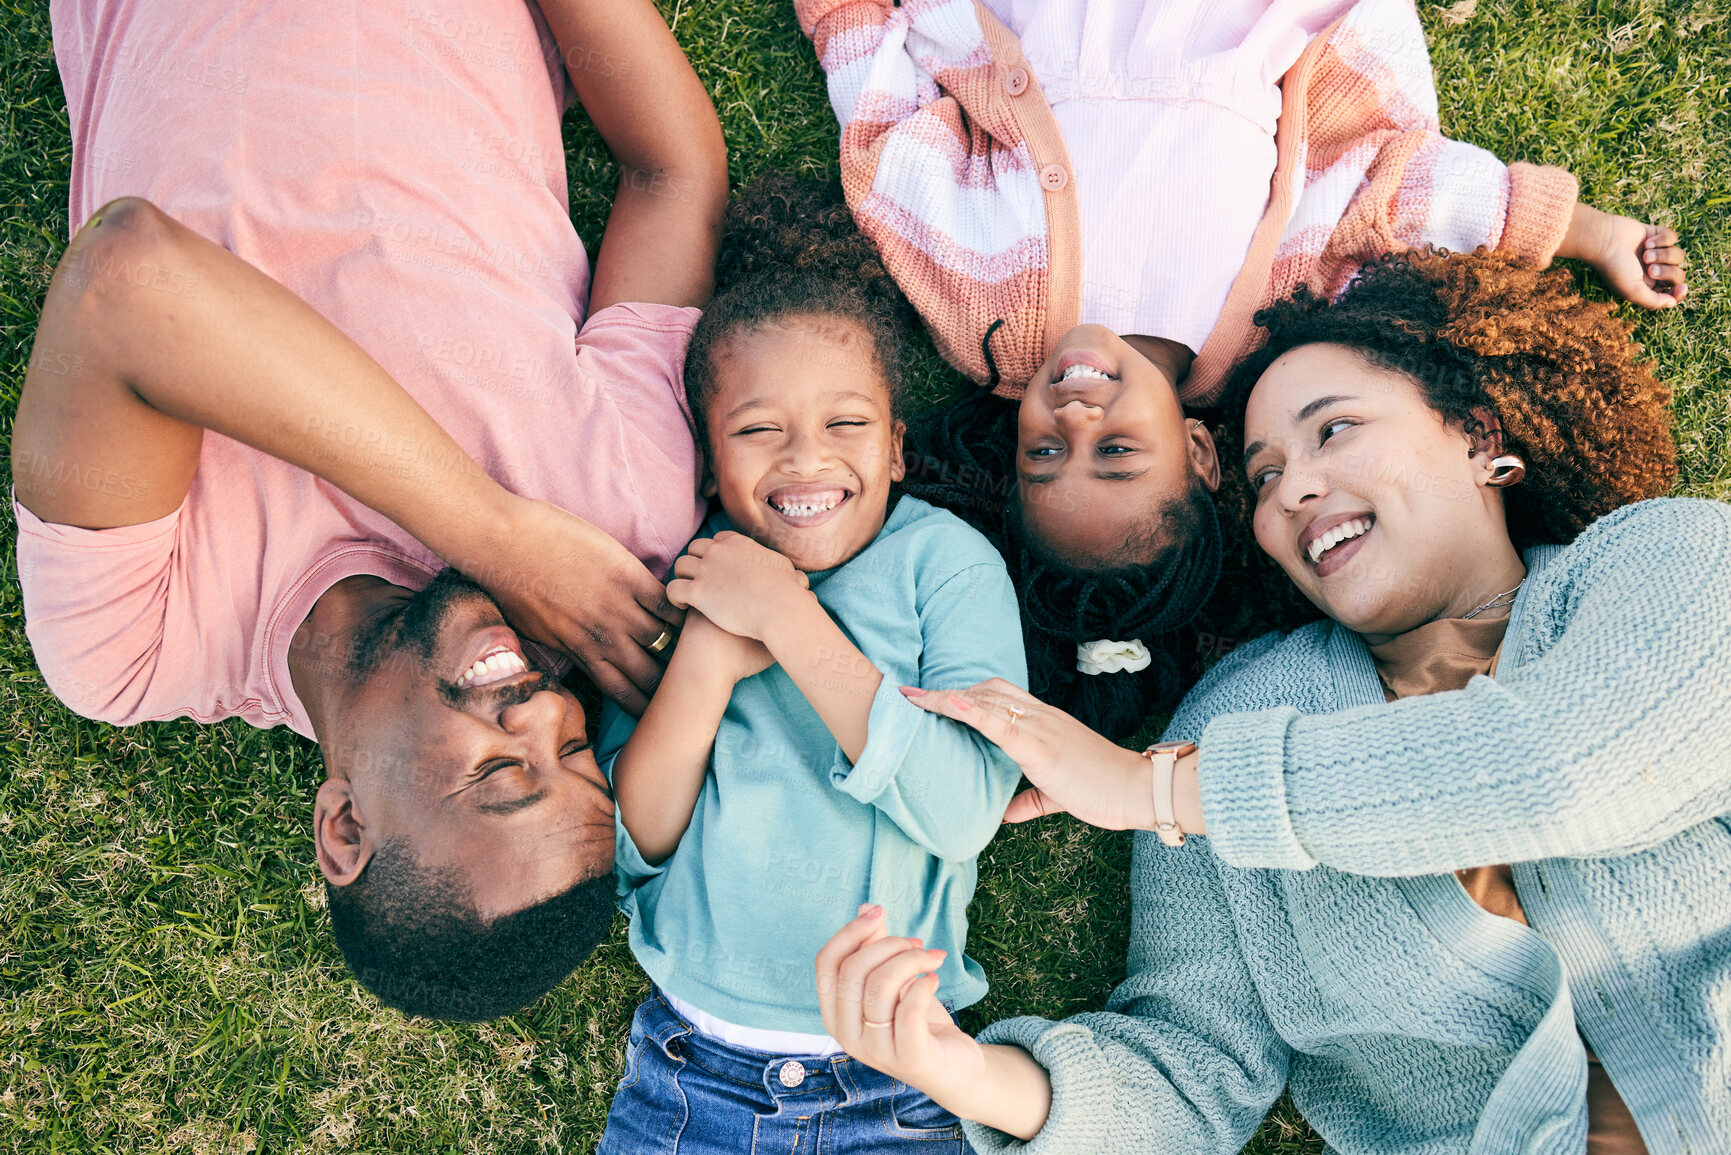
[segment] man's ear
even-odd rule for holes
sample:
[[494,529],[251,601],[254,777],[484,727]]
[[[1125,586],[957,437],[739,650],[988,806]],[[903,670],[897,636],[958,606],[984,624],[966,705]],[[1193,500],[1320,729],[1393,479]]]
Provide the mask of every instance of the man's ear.
[[903,444],[906,428],[905,421],[895,420],[892,427],[890,477],[893,482],[900,482],[905,478],[906,464],[903,452]]
[[1187,421],[1187,449],[1192,470],[1210,492],[1218,492],[1221,480],[1221,470],[1217,448],[1211,434],[1204,421],[1190,417]]
[[367,825],[354,796],[350,781],[330,777],[321,784],[316,795],[313,821],[316,854],[320,871],[332,885],[340,887],[352,883],[364,869],[377,848],[373,832]]

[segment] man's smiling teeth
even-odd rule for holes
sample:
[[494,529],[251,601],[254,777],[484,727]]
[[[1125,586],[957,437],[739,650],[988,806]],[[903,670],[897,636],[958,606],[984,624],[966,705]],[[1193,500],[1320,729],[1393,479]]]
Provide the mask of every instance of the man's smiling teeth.
[[1072,363],[1064,369],[1059,379],[1061,381],[1067,381],[1080,378],[1094,379],[1108,381],[1115,380],[1111,375],[1089,365],[1081,363]]
[[1308,548],[1309,557],[1312,563],[1316,563],[1325,552],[1341,542],[1361,536],[1372,526],[1371,518],[1358,518],[1335,527],[1319,536],[1311,542]]
[[523,658],[507,648],[500,647],[478,660],[461,675],[457,681],[459,687],[486,685],[527,672],[528,667]]
[[844,497],[839,492],[820,498],[795,501],[770,499],[769,503],[781,513],[796,517],[812,516],[826,512],[836,507]]

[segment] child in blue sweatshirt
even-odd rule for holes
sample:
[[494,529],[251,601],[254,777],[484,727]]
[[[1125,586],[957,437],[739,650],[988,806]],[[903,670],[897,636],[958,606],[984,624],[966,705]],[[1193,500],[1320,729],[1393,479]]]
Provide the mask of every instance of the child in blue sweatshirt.
[[926,947],[942,1000],[955,1009],[978,1001],[988,988],[980,967],[962,953],[978,854],[995,832],[1020,776],[1016,765],[972,730],[913,706],[899,687],[968,685],[994,676],[1026,683],[1016,599],[1003,561],[984,537],[951,514],[889,489],[904,473],[896,400],[908,368],[909,310],[837,195],[771,178],[733,207],[721,268],[722,289],[692,338],[685,386],[709,466],[708,491],[722,506],[675,566],[668,597],[689,611],[665,676],[640,722],[609,711],[599,745],[618,800],[619,869],[633,952],[658,989],[639,1009],[600,1151],[880,1150],[906,1142],[925,1152],[967,1150],[956,1119],[923,1095],[849,1058],[822,1030],[813,959],[836,925],[871,903],[896,911],[898,933]]

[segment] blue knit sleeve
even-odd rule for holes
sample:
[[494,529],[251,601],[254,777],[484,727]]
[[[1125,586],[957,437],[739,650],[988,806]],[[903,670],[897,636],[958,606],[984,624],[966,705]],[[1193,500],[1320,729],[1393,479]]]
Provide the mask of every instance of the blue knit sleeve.
[[[994,744],[965,725],[913,706],[886,677],[874,698],[869,717],[867,743],[859,761],[851,765],[838,749],[831,771],[831,783],[848,795],[881,811],[911,839],[942,860],[959,861],[975,858],[994,835],[1022,774],[1018,766]],[[963,688],[998,676],[1025,687],[1026,668],[1015,595],[1004,566],[997,561],[968,567],[948,578],[924,599],[919,611],[921,646],[918,683],[925,688]]]
[[1290,1054],[1268,1020],[1240,946],[1216,861],[1203,837],[1172,851],[1145,833],[1137,833],[1132,866],[1133,909],[1128,977],[1114,992],[1106,1012],[1081,1014],[1060,1022],[1025,1017],[992,1024],[979,1041],[1020,1045],[1048,1070],[1054,1096],[1043,1130],[1026,1144],[979,1124],[967,1124],[968,1138],[982,1155],[1018,1150],[1034,1155],[1104,1155],[1170,1151],[1230,1153],[1240,1151],[1286,1084]]
[[1474,680],[1463,690],[1315,716],[1287,709],[1214,717],[1201,737],[1204,810],[1215,854],[1233,866],[1295,868],[1319,862],[1353,873],[1387,876],[1422,875],[1493,863],[1632,854],[1731,809],[1731,505],[1663,498],[1624,509],[1596,523],[1523,594],[1537,627],[1522,631],[1527,653],[1505,654],[1506,673]]

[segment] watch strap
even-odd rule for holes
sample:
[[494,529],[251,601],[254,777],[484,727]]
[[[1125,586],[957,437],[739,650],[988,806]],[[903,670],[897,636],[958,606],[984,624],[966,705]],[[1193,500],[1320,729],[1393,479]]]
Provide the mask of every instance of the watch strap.
[[1185,834],[1176,819],[1173,792],[1174,769],[1179,756],[1178,749],[1151,747],[1143,752],[1152,764],[1151,786],[1154,818],[1154,831],[1163,843],[1170,847],[1184,846]]

